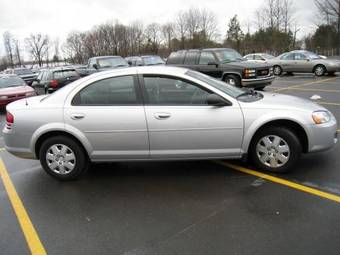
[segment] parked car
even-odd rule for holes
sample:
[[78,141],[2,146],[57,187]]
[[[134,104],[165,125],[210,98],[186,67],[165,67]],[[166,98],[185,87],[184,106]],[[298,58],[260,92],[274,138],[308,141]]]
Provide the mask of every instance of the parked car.
[[125,59],[120,56],[101,56],[97,57],[93,57],[88,60],[87,70],[88,74],[91,74],[99,71],[103,71],[111,69],[129,67],[129,65]]
[[274,69],[274,75],[280,75],[285,72],[290,73],[288,74],[295,73],[313,73],[317,76],[322,76],[327,73],[330,75],[334,75],[335,73],[340,71],[340,61],[337,60],[325,59],[314,53],[307,51],[299,50],[290,52],[281,55],[276,58],[268,61],[273,65]]
[[307,100],[291,96],[266,92],[262,93],[240,89],[198,72],[182,68],[166,67],[136,67],[108,71],[92,75],[76,81],[51,95],[31,98],[27,101],[20,100],[7,106],[6,123],[3,131],[6,150],[14,155],[22,158],[39,159],[45,171],[59,180],[71,180],[76,178],[87,169],[89,162],[118,161],[230,159],[238,159],[247,155],[259,169],[277,172],[284,172],[293,168],[302,153],[322,151],[333,147],[337,140],[337,123],[335,117],[325,108]]
[[36,76],[37,75],[30,70],[31,69],[23,68],[15,68],[13,69],[9,69],[5,70],[5,73],[8,74],[13,74],[17,75],[21,78],[29,85],[31,85],[34,80],[35,80]]
[[254,63],[246,61],[238,52],[232,49],[224,48],[217,48],[215,49],[191,50],[183,50],[171,53],[167,60],[167,65],[185,67],[198,71],[224,81],[229,84],[239,87],[253,87],[261,89],[271,84],[274,79],[273,71],[271,66],[266,64]]
[[165,63],[165,62],[160,56],[154,55],[147,55],[143,56],[134,56],[125,58],[129,65],[132,66],[147,66],[160,65],[164,65]]
[[0,77],[0,108],[3,109],[8,104],[17,100],[29,97],[34,96],[36,95],[35,91],[29,86],[25,83],[25,81],[18,76],[13,74],[1,74]]
[[268,63],[268,60],[270,60],[274,58],[275,58],[275,57],[269,54],[265,53],[252,53],[254,54],[249,54],[243,57],[249,61],[263,63]]
[[74,68],[62,67],[57,67],[59,68],[46,69],[42,70],[38,75],[38,76],[34,82],[33,82],[32,86],[39,95],[44,94],[52,93],[57,90],[72,82],[81,78],[79,74]]

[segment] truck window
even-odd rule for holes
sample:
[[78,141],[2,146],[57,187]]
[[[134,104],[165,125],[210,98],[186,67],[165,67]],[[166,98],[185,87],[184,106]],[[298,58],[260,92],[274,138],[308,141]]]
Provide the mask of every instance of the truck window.
[[198,51],[188,51],[186,54],[184,64],[191,65],[195,65],[197,62],[197,60],[199,53]]
[[205,51],[201,52],[201,54],[199,64],[202,65],[207,65],[207,64],[212,62],[216,62],[216,60],[212,52],[203,52]]

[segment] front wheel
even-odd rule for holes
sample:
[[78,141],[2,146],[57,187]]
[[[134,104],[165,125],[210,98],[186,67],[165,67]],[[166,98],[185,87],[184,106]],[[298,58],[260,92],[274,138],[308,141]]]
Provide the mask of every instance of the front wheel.
[[43,168],[48,174],[59,180],[64,181],[69,181],[77,179],[81,174],[87,170],[89,165],[89,161],[87,156],[83,148],[77,143],[73,140],[67,137],[63,136],[57,136],[48,139],[43,143],[40,149],[39,154],[40,161]]
[[224,79],[224,81],[230,85],[237,87],[241,87],[241,81],[240,77],[236,75],[230,74],[231,75],[227,75]]
[[319,65],[315,67],[314,70],[314,74],[319,77],[324,75],[326,73],[326,69],[323,65]]
[[283,71],[281,67],[279,66],[274,66],[273,69],[274,75],[278,76],[282,74]]
[[251,161],[261,170],[263,170],[277,173],[281,173],[286,172],[292,169],[299,159],[302,153],[302,149],[301,144],[298,138],[294,132],[287,128],[281,127],[270,127],[262,130],[256,134],[251,144],[249,154]]

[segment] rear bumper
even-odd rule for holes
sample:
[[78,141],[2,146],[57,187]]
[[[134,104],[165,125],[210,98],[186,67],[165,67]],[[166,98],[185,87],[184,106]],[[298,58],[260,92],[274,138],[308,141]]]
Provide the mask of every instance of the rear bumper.
[[269,85],[274,81],[275,77],[276,76],[271,75],[271,76],[261,78],[251,79],[242,79],[242,85],[245,87],[257,87],[262,86]]

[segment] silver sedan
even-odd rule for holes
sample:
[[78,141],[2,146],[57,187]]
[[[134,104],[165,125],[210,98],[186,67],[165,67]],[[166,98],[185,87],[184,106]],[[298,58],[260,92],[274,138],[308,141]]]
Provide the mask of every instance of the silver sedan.
[[7,106],[6,123],[3,132],[7,151],[21,158],[38,159],[47,173],[60,180],[71,180],[77,178],[87,169],[89,162],[165,160],[238,159],[247,156],[259,169],[276,172],[283,172],[293,168],[302,153],[315,152],[330,149],[337,141],[337,123],[335,117],[326,109],[309,101],[286,95],[241,90],[202,74],[186,69],[170,67],[137,67],[97,73],[74,82],[51,95],[39,96],[15,102]]
[[269,64],[273,65],[274,69],[274,75],[280,75],[284,72],[291,74],[295,72],[298,73],[313,73],[317,76],[322,76],[326,74],[334,75],[335,73],[340,71],[340,61],[325,58],[308,51],[298,50],[296,51],[288,52],[268,61]]

